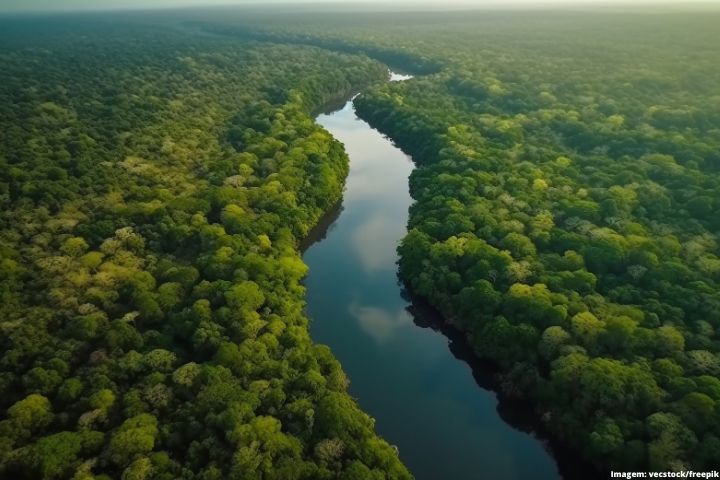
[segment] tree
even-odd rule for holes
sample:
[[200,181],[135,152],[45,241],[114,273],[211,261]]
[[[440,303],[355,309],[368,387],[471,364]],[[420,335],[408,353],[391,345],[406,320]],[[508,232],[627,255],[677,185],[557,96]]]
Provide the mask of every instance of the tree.
[[606,419],[598,424],[590,435],[590,443],[589,448],[593,450],[593,455],[600,456],[608,456],[616,453],[624,444],[624,437],[621,430],[615,422]]
[[714,425],[714,419],[716,402],[706,394],[697,392],[693,392],[685,395],[683,398],[676,402],[674,410],[688,427],[695,432],[699,433],[703,433]]
[[662,412],[651,414],[645,421],[648,433],[653,439],[648,446],[649,466],[655,470],[676,470],[683,467],[686,463],[686,452],[693,448],[697,442],[696,436],[682,424],[681,419],[674,414]]
[[63,242],[61,249],[61,251],[68,255],[72,257],[79,257],[85,253],[89,247],[87,243],[83,238],[79,237],[71,237]]
[[45,397],[39,394],[31,394],[22,400],[18,401],[9,408],[7,412],[9,417],[20,429],[32,431],[37,431],[49,425],[53,420],[54,416],[51,410],[51,405],[49,400]]
[[201,369],[199,365],[194,362],[190,362],[180,367],[174,371],[172,377],[174,382],[178,384],[186,387],[190,387],[201,373]]
[[147,453],[153,450],[158,432],[158,423],[156,418],[149,414],[139,414],[123,422],[119,429],[112,436],[106,451],[108,458],[115,464],[119,466],[126,466],[139,455]]
[[153,473],[153,468],[151,460],[146,457],[142,457],[131,463],[122,473],[121,480],[144,480],[151,477]]
[[685,340],[681,332],[673,326],[666,325],[659,327],[656,331],[656,341],[658,354],[664,356],[670,356],[677,352],[684,350]]
[[89,401],[90,406],[96,409],[106,412],[114,405],[115,401],[115,394],[111,390],[107,389],[102,389],[93,394],[90,398]]
[[561,352],[562,346],[570,341],[571,337],[569,333],[559,326],[548,327],[543,333],[538,348],[540,354],[545,360],[550,361],[556,358]]
[[502,247],[510,250],[514,258],[522,258],[535,256],[537,252],[535,246],[531,240],[522,234],[513,232],[506,235],[501,242]]
[[144,355],[143,362],[147,369],[151,371],[170,372],[173,368],[173,366],[177,359],[177,357],[175,353],[162,349],[154,349]]
[[25,461],[28,468],[37,471],[44,478],[52,479],[64,477],[72,471],[73,466],[77,463],[79,455],[84,451],[91,453],[101,445],[103,440],[103,433],[88,431],[83,433],[69,432],[62,432],[41,438],[37,443],[31,446]]
[[239,309],[246,312],[255,311],[265,302],[265,298],[259,286],[255,283],[251,281],[244,281],[225,291],[225,298],[228,306]]

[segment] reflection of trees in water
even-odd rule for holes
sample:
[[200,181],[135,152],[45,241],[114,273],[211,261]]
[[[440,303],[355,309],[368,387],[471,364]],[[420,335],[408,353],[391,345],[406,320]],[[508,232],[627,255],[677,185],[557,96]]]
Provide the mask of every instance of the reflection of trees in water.
[[445,336],[448,340],[449,348],[455,358],[468,364],[479,387],[495,393],[498,400],[497,411],[502,420],[516,430],[530,434],[540,439],[545,447],[555,459],[561,476],[566,479],[582,478],[588,480],[598,480],[607,478],[591,465],[579,459],[575,453],[566,445],[550,437],[538,414],[529,402],[509,397],[503,393],[499,375],[500,371],[492,362],[481,359],[474,353],[465,336],[462,332],[445,321],[441,314],[425,301],[409,292],[400,279],[397,280],[402,286],[401,296],[409,303],[406,309],[418,327],[431,329]]
[[329,115],[335,112],[344,108],[348,102],[348,98],[353,97],[352,92],[350,91],[343,91],[334,98],[328,101],[313,111],[313,117],[320,115]]
[[304,254],[311,246],[324,240],[332,229],[336,221],[340,216],[344,209],[343,204],[343,200],[341,199],[323,215],[315,226],[311,229],[306,237],[300,241],[299,249]]

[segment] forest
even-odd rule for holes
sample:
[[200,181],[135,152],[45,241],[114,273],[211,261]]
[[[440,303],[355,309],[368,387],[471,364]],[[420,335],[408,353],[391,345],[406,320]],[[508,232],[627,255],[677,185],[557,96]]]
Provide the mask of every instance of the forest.
[[184,33],[172,28],[94,19],[4,20],[0,26],[0,204],[0,341],[2,356],[0,363],[0,478],[146,479],[411,479],[392,447],[375,435],[373,422],[346,392],[348,380],[327,347],[313,344],[308,336],[301,281],[306,272],[297,243],[340,196],[348,161],[342,147],[312,121],[311,112],[325,102],[386,78],[388,68],[370,59],[297,46],[267,45]]
[[720,35],[717,14],[619,15],[486,13],[438,16],[425,13],[406,20],[310,19],[304,24],[245,27],[253,38],[300,42],[369,54],[397,50],[396,65],[420,75],[411,81],[371,88],[356,100],[358,114],[387,135],[412,156],[418,167],[409,180],[415,204],[411,206],[409,232],[400,246],[400,276],[411,289],[441,311],[447,321],[465,333],[476,354],[497,364],[503,396],[530,400],[548,430],[601,469],[675,471],[717,468],[720,464],[720,100]]
[[[355,103],[358,114],[412,156],[416,166],[408,184],[413,198],[407,235],[399,246],[399,278],[465,335],[477,356],[496,364],[502,396],[529,402],[549,433],[601,469],[675,471],[720,468],[720,91],[720,14],[530,12],[297,14],[208,11],[141,17],[0,19],[0,478],[95,479],[411,479],[394,448],[376,434],[374,422],[347,392],[349,380],[329,348],[312,342],[305,313],[301,241],[341,197],[349,160],[341,145],[313,121],[313,114],[326,103],[362,91]],[[387,84],[387,66],[416,75],[412,80]]]

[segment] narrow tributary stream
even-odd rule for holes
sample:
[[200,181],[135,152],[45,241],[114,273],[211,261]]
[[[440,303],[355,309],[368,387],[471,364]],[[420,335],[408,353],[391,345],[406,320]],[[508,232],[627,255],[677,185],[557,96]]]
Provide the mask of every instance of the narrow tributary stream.
[[[560,479],[555,460],[538,439],[507,424],[498,412],[498,401],[494,392],[480,387],[468,363],[458,359],[449,346],[449,338],[428,326],[419,309],[412,305],[397,278],[397,245],[406,232],[408,209],[412,202],[408,189],[408,178],[413,168],[411,160],[388,139],[356,116],[351,100],[339,110],[318,116],[317,121],[344,145],[350,159],[350,170],[341,208],[336,211],[337,216],[320,238],[305,251],[304,258],[310,269],[306,281],[308,314],[312,320],[311,333],[315,341],[329,345],[350,378],[350,392],[376,421],[378,433],[399,448],[400,456],[418,480],[463,480],[478,479],[501,480]],[[402,81],[410,77],[393,74],[391,80]]]

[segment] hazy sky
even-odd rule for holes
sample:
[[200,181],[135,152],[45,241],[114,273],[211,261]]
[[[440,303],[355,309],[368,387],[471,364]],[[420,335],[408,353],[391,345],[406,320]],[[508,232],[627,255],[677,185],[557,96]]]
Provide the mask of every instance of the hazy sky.
[[[233,5],[271,3],[307,3],[348,4],[372,3],[383,4],[394,3],[405,6],[428,6],[434,2],[427,0],[395,0],[391,2],[380,0],[268,0],[262,1],[252,0],[104,0],[0,0],[0,12],[78,10],[118,9],[137,8],[180,7],[211,5]],[[469,7],[490,7],[526,5],[530,6],[549,5],[606,5],[631,4],[636,5],[647,4],[673,4],[678,6],[690,3],[715,4],[720,5],[720,0],[654,0],[445,0],[436,0],[436,4]]]

